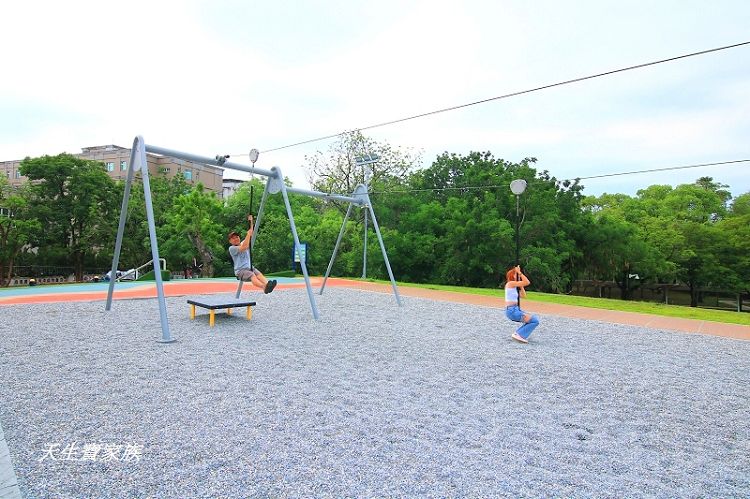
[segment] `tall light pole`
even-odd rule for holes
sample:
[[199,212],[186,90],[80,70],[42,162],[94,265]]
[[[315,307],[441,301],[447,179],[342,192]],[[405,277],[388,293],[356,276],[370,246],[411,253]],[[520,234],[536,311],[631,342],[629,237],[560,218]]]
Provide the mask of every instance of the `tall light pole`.
[[[519,208],[520,204],[520,195],[525,191],[527,184],[525,180],[521,179],[517,179],[511,182],[510,187],[511,191],[516,197],[516,215],[515,234],[516,238],[515,257],[516,255],[515,264],[520,265],[520,212]],[[518,297],[518,305],[520,308],[520,288],[517,287]]]
[[[367,166],[375,163],[380,159],[378,155],[374,154],[366,153],[364,155],[355,158],[355,164],[362,167],[365,188],[369,191],[369,178]],[[368,222],[367,215],[367,207],[362,207],[365,209],[364,214],[364,233],[363,256],[363,268],[362,279],[366,279],[367,255],[367,226]]]

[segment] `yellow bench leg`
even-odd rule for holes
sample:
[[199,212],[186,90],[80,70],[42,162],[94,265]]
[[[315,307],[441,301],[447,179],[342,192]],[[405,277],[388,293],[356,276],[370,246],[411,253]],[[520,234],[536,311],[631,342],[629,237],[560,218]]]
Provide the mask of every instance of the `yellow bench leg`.
[[247,310],[246,314],[247,320],[250,320],[252,316],[252,311],[251,306],[247,306]]
[[215,323],[215,310],[211,309],[210,312],[210,316],[209,323],[211,327],[213,327]]
[[196,306],[192,304],[191,303],[190,318],[192,320],[196,319],[195,318],[196,312]]
[[231,315],[232,313],[232,308],[227,308],[227,315]]

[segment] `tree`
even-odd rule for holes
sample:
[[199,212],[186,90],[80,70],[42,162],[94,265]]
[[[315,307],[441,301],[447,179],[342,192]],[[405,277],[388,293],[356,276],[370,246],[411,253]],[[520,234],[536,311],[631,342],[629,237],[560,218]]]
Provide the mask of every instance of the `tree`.
[[[521,198],[522,208],[520,228],[520,262],[530,273],[538,290],[559,291],[568,289],[583,258],[577,242],[585,233],[586,216],[580,209],[580,185],[576,182],[559,182],[546,172],[537,172],[532,166],[536,158],[525,158],[517,163],[494,158],[490,152],[471,152],[464,156],[446,153],[437,157],[430,167],[413,173],[408,180],[407,195],[410,200],[391,201],[395,196],[386,196],[386,212],[390,206],[398,207],[390,211],[399,213],[390,223],[401,234],[412,233],[408,240],[419,242],[424,234],[434,235],[437,251],[423,262],[415,262],[413,257],[423,253],[399,254],[410,261],[409,269],[434,268],[425,281],[477,286],[494,287],[504,278],[505,270],[515,262],[515,241],[516,199],[509,188],[511,181],[518,178],[526,179],[528,186]],[[424,206],[430,206],[429,217],[425,215]]]
[[732,203],[730,211],[730,215],[735,216],[739,216],[750,215],[750,192],[735,197]]
[[699,186],[708,191],[715,193],[719,198],[724,206],[725,206],[732,197],[730,192],[726,189],[730,186],[719,182],[715,182],[712,177],[701,177],[695,181],[695,185]]
[[[420,154],[395,148],[386,143],[380,143],[363,135],[357,130],[341,134],[338,141],[331,145],[327,153],[317,152],[311,156],[305,156],[308,179],[314,190],[349,195],[360,184],[369,185],[372,191],[387,190],[390,185],[402,183],[411,170],[421,162]],[[369,158],[378,158],[366,165],[361,165]]]
[[4,176],[0,176],[0,286],[6,287],[10,285],[13,274],[15,260],[24,249],[30,249],[30,243],[40,235],[41,229],[41,223],[30,215],[29,204],[30,193],[27,185],[17,190],[10,185]]
[[714,182],[711,177],[704,177],[691,184],[681,184],[674,188],[668,185],[653,185],[637,192],[637,198],[621,195],[603,195],[599,199],[587,200],[588,206],[593,206],[600,234],[592,233],[592,238],[599,238],[591,249],[592,263],[608,253],[611,262],[620,259],[619,268],[615,275],[624,297],[629,296],[629,275],[638,273],[641,283],[647,280],[666,280],[679,279],[690,288],[692,306],[697,306],[699,290],[704,287],[733,281],[732,265],[718,248],[717,242],[726,239],[717,231],[716,224],[727,216],[726,203],[731,197],[723,184]]
[[66,153],[57,155],[23,159],[20,166],[20,173],[30,179],[33,198],[32,215],[45,222],[45,230],[40,242],[40,253],[50,255],[58,254],[64,263],[73,267],[76,280],[82,280],[84,265],[87,257],[94,256],[113,241],[117,209],[115,182],[107,175],[104,163],[79,158]]
[[716,224],[716,239],[712,242],[715,246],[715,255],[718,263],[721,267],[721,274],[723,278],[723,285],[729,289],[739,293],[750,293],[750,212],[745,214],[728,217]]
[[[168,179],[162,174],[150,177],[150,187],[152,204],[157,231],[160,256],[166,259],[168,264],[172,268],[182,268],[193,260],[195,253],[188,248],[177,249],[174,245],[174,241],[169,241],[160,235],[168,231],[161,230],[169,224],[169,215],[178,197],[189,193],[191,188],[180,174]],[[151,260],[150,241],[143,188],[143,182],[133,182],[128,203],[128,214],[126,222],[119,261],[122,268],[133,268]],[[124,188],[124,182],[118,182],[116,199],[122,200]],[[111,251],[107,253],[110,259],[112,255]]]
[[[199,183],[187,193],[177,197],[167,216],[168,223],[162,230],[161,236],[165,239],[164,247],[168,254],[176,255],[178,259],[182,259],[191,246],[196,252],[202,264],[202,274],[207,277],[213,277],[215,272],[215,264],[223,260],[224,244],[228,230],[221,222],[222,204],[214,192],[205,192],[203,184]],[[186,241],[190,243],[190,247],[185,246]],[[223,255],[217,259],[217,255]]]

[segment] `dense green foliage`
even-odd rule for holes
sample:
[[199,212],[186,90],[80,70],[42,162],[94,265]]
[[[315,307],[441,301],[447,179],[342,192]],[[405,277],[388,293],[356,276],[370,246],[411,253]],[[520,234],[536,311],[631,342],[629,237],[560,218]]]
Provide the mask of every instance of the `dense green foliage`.
[[[750,283],[750,192],[733,198],[725,186],[708,177],[675,187],[654,184],[632,196],[613,194],[586,197],[579,181],[562,181],[534,167],[534,157],[515,163],[493,157],[488,151],[462,155],[443,153],[427,169],[413,169],[413,157],[356,135],[337,144],[327,156],[321,154],[311,160],[311,179],[317,187],[354,186],[367,180],[374,208],[394,274],[400,281],[494,288],[502,282],[505,269],[516,262],[516,222],[519,226],[520,261],[539,292],[568,293],[576,279],[615,281],[626,300],[638,286],[650,283],[685,283],[696,295],[700,289],[715,288],[747,294]],[[23,160],[21,170],[31,181],[26,188],[15,191],[0,183],[0,207],[11,208],[14,216],[0,219],[0,272],[6,274],[19,257],[28,263],[74,266],[77,278],[86,269],[110,266],[124,185],[110,180],[101,164],[63,154]],[[229,230],[247,231],[247,214],[257,214],[266,183],[254,178],[223,202],[199,184],[191,187],[180,177],[168,180],[159,176],[150,179],[160,252],[174,272],[200,263],[203,276],[232,275],[227,238]],[[326,271],[347,207],[307,196],[289,195],[300,240],[308,243],[308,268],[312,275]],[[289,270],[292,266],[292,237],[283,198],[278,194],[267,196],[253,251],[254,263],[266,273]],[[120,268],[132,268],[151,259],[142,185],[137,181],[132,189]],[[350,216],[331,275],[361,276],[363,261],[364,210],[355,206]],[[367,225],[367,276],[388,279],[378,240],[370,219]],[[387,163],[367,166],[352,160],[351,149],[362,150],[364,145]],[[524,178],[529,186],[519,198],[508,190],[511,180]],[[250,208],[251,185],[255,198]],[[38,247],[35,254],[23,251]]]

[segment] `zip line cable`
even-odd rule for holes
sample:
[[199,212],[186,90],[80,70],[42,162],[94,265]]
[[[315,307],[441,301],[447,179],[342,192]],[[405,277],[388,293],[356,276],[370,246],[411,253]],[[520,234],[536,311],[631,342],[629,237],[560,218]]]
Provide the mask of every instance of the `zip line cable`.
[[[720,162],[681,166],[641,170],[635,171],[606,174],[575,178],[574,180],[581,180],[617,176],[656,172],[714,166],[750,162],[750,158],[749,159],[735,160]],[[370,195],[387,194],[395,194],[421,192],[430,192],[454,190],[466,190],[464,191],[497,188],[509,188],[509,184],[499,184],[474,186],[452,187],[388,191],[371,192]],[[570,181],[570,179],[564,179],[560,181]]]
[[[686,54],[618,69],[541,86],[468,103],[389,121],[353,129],[355,131],[362,131],[394,124],[451,111],[489,102],[574,83],[623,72],[687,58],[743,46],[750,45],[750,41],[739,43]],[[266,153],[281,150],[337,137],[347,132],[342,132],[299,142],[262,151],[262,153]],[[231,155],[234,156],[247,156],[249,153]]]
[[700,164],[684,166],[671,167],[655,169],[626,172],[596,175],[585,177],[578,177],[578,180],[600,178],[625,175],[654,172],[674,170],[693,168],[708,166],[715,166],[738,163],[750,162],[750,159],[745,159],[741,160],[736,160],[721,162]]

